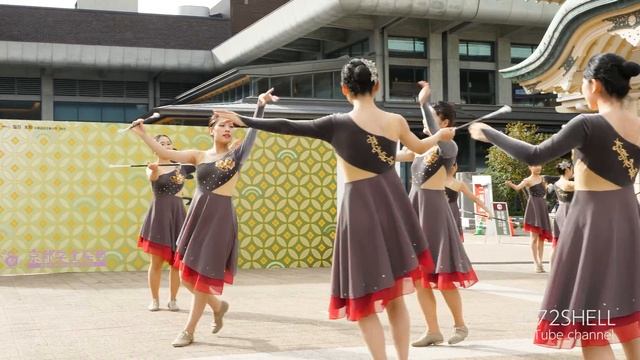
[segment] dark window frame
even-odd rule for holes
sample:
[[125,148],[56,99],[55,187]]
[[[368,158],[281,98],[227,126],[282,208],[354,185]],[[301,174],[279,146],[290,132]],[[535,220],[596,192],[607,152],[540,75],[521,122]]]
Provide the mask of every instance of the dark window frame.
[[[491,74],[493,75],[493,82],[489,82],[489,93],[477,92],[470,91],[466,90],[466,92],[461,85],[460,88],[460,97],[461,101],[465,104],[482,104],[495,105],[497,100],[496,85],[497,80],[496,77],[496,71],[490,70],[466,69],[460,69],[460,79],[462,83],[463,77],[463,72],[469,73],[473,72]],[[484,97],[487,96],[491,96],[491,101],[488,103],[481,103],[469,101],[473,97]],[[467,82],[469,82],[468,75],[466,76]]]
[[[419,91],[417,85],[415,86],[415,93],[412,97],[407,96],[403,96],[393,95],[392,92],[393,91],[392,87],[395,82],[393,80],[391,74],[393,68],[398,69],[409,69],[413,70],[413,74],[414,80],[412,83],[417,84],[417,82],[417,81],[424,80],[428,81],[428,66],[422,67],[409,66],[399,65],[389,65],[389,97],[391,100],[410,99],[415,99]],[[424,75],[423,79],[419,79],[420,76],[417,75],[416,71],[423,71]]]
[[[428,58],[428,43],[427,38],[417,37],[389,36],[388,35],[386,44],[388,52],[390,57],[413,58]],[[399,39],[405,40],[410,39],[413,41],[413,45],[414,51],[408,51],[392,50],[389,46],[389,42],[393,39]],[[415,50],[417,41],[422,41],[423,45],[423,51],[419,52]]]
[[[496,49],[495,42],[485,41],[464,40],[460,40],[458,47],[459,56],[459,60],[464,61],[492,62],[495,62],[496,53]],[[469,50],[469,44],[489,45],[492,53],[488,56],[484,56],[470,55],[468,54]],[[460,45],[464,44],[466,45],[466,54],[460,53]]]

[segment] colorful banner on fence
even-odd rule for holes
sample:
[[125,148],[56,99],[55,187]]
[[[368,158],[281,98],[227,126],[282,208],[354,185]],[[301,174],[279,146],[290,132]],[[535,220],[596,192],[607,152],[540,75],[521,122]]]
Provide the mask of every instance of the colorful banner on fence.
[[[144,270],[147,265],[147,256],[136,248],[137,236],[152,195],[144,169],[109,169],[108,164],[148,163],[155,160],[151,151],[132,133],[118,134],[117,130],[126,125],[116,124],[0,120],[0,191],[0,275],[53,272],[116,271]],[[242,172],[234,200],[239,220],[239,267],[245,268],[298,267],[317,267],[330,265],[336,217],[335,198],[335,157],[330,147],[318,140],[261,133]],[[211,145],[211,140],[205,128],[182,126],[146,126],[150,134],[168,134],[178,148],[208,149]],[[191,180],[187,185],[186,196],[193,192],[194,185]]]

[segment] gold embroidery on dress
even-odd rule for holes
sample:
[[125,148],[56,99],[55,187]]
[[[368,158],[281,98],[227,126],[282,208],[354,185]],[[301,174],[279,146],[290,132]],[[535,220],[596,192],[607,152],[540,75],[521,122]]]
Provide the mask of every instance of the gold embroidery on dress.
[[184,183],[185,178],[184,174],[183,176],[178,170],[175,175],[170,177],[171,182],[172,182],[179,185]]
[[372,152],[372,153],[376,153],[380,160],[391,165],[395,165],[395,160],[393,156],[389,156],[386,152],[384,152],[378,142],[377,138],[371,135],[367,135],[367,143],[371,144]]
[[628,152],[624,148],[622,143],[618,137],[614,142],[612,149],[618,153],[618,159],[622,161],[624,167],[628,169],[629,178],[634,179],[638,173],[638,169],[634,166],[634,159],[630,159]]
[[433,165],[439,158],[439,151],[435,150],[427,154],[423,159],[427,167]]
[[232,158],[228,158],[226,159],[222,159],[215,162],[215,166],[219,169],[224,171],[228,171],[232,170],[235,166],[235,162]]

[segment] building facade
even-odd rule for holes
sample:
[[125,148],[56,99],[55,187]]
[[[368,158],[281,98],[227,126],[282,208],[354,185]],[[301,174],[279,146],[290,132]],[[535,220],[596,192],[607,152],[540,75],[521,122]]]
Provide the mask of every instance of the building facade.
[[[457,104],[458,121],[464,122],[493,111],[503,105],[512,105],[514,112],[491,121],[498,127],[512,121],[535,122],[545,132],[555,132],[572,116],[555,112],[556,100],[555,94],[527,94],[524,88],[499,74],[499,69],[511,67],[529,57],[538,46],[559,5],[540,2],[513,0],[498,1],[458,0],[405,1],[331,0],[312,2],[304,0],[224,0],[201,16],[156,15],[131,12],[131,1],[122,0],[123,11],[97,10],[98,2],[84,1],[88,8],[60,9],[0,5],[0,13],[5,20],[0,25],[0,118],[112,122],[128,122],[143,114],[158,111],[163,117],[161,123],[204,124],[213,107],[224,107],[243,112],[249,112],[257,94],[271,87],[284,99],[273,109],[283,116],[307,118],[350,109],[339,90],[339,72],[348,57],[362,56],[376,60],[383,86],[376,98],[384,109],[404,114],[417,134],[421,132],[420,114],[415,104],[416,82],[423,79],[430,81],[433,91],[432,101],[444,100]],[[460,147],[459,163],[461,171],[476,171],[484,166],[486,145],[472,141],[465,131],[459,131],[456,140]],[[203,14],[190,8],[189,14]]]
[[145,14],[135,12],[31,7],[0,5],[0,15],[4,19],[0,24],[0,119],[59,120],[110,122],[129,121],[157,106],[171,102],[175,96],[210,77],[213,67],[210,50],[230,37],[230,21],[222,16],[209,16],[205,17]]
[[[384,109],[404,114],[417,134],[421,132],[420,113],[415,105],[418,88],[415,82],[425,79],[431,82],[433,92],[432,101],[444,100],[457,104],[459,122],[465,122],[495,110],[504,105],[512,105],[514,112],[491,121],[499,127],[511,121],[535,122],[544,132],[555,132],[569,119],[569,115],[555,113],[556,99],[555,94],[527,94],[521,86],[499,75],[499,69],[510,67],[529,57],[537,47],[559,5],[517,0],[500,2],[463,0],[445,1],[410,1],[399,3],[395,1],[335,0],[310,3],[303,0],[291,0],[213,49],[214,67],[220,75],[177,97],[175,104],[156,109],[164,117],[159,121],[165,123],[204,124],[213,107],[223,107],[242,112],[249,112],[257,94],[271,87],[284,99],[274,109],[280,115],[296,118],[312,118],[330,111],[347,111],[349,107],[339,89],[339,71],[349,57],[366,57],[376,61],[383,86],[376,98]],[[462,171],[475,171],[484,167],[487,145],[473,141],[463,129],[455,138],[460,147],[459,165]]]

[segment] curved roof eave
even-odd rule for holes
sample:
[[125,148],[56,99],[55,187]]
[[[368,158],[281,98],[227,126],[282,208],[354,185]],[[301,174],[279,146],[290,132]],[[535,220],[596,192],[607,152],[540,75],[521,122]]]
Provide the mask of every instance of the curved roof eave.
[[577,28],[584,23],[585,18],[591,18],[604,13],[623,8],[638,2],[634,0],[568,0],[561,7],[554,17],[540,43],[536,49],[527,59],[520,63],[511,67],[499,70],[503,77],[519,82],[534,79],[547,71],[555,64],[562,53],[566,45]]
[[331,22],[349,15],[372,15],[419,18],[434,18],[447,20],[489,22],[499,24],[546,26],[551,20],[559,7],[554,4],[542,4],[517,0],[496,1],[470,0],[443,1],[439,0],[324,0],[320,1],[292,0],[287,3],[218,46],[212,50],[216,71],[221,71],[250,62],[323,26],[330,26]]

